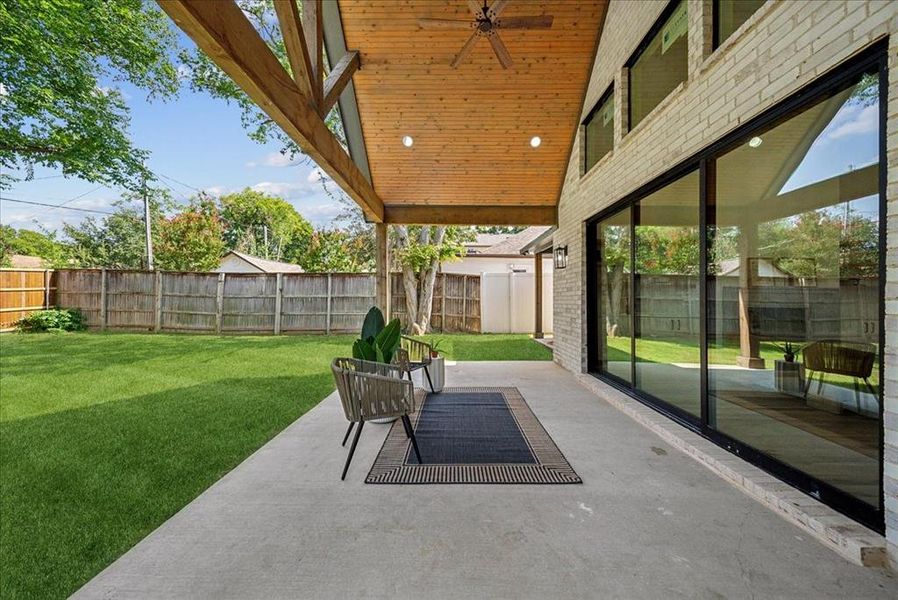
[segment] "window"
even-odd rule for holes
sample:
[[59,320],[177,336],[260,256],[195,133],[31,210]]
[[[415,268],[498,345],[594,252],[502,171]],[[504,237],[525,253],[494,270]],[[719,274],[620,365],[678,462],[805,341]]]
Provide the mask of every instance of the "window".
[[831,75],[811,85],[627,197],[588,223],[587,313],[588,369],[722,446],[874,529],[883,530],[882,428],[885,183],[883,94],[886,54],[882,43]]
[[714,0],[714,48],[718,47],[737,29],[763,4],[766,0]]
[[612,150],[614,138],[614,114],[613,89],[609,89],[602,97],[584,121],[585,150],[584,165],[584,173],[589,171],[599,160]]
[[878,73],[869,72],[771,129],[754,132],[733,149],[716,159],[716,186],[709,198],[709,299],[708,332],[710,425],[873,506],[879,503],[880,428],[879,327],[880,272],[879,123]]
[[686,0],[677,0],[669,5],[627,65],[629,69],[629,129],[636,127],[678,84],[688,77],[687,53],[688,23],[687,4]]

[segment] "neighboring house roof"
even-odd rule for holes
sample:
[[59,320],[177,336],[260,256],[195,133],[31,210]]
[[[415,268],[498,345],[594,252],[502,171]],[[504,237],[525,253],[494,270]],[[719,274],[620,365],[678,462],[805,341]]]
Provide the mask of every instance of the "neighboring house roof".
[[303,268],[295,264],[265,259],[251,255],[236,251],[229,251],[222,259],[230,255],[236,256],[255,267],[261,271],[267,273],[304,273]]
[[[756,259],[758,267],[758,276],[765,277],[788,277],[791,275],[779,268],[770,261],[764,258]],[[720,276],[738,276],[740,273],[740,260],[736,258],[720,261],[719,266]]]
[[551,226],[532,226],[520,232],[506,237],[501,241],[479,252],[479,254],[484,254],[496,256],[520,256],[525,246],[549,230]]
[[481,253],[486,249],[505,240],[509,234],[477,233],[475,239],[475,240],[464,244],[469,254]]
[[40,257],[15,254],[11,254],[10,258],[11,268],[28,269],[32,268],[39,269],[45,267],[44,259]]

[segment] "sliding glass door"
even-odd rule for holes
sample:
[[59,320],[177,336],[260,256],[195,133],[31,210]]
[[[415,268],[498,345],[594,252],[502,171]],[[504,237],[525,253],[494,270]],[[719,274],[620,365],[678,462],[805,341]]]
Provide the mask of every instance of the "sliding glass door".
[[882,397],[884,286],[884,85],[885,53],[872,51],[829,81],[817,84],[670,173],[642,188],[590,224],[589,337],[590,369],[710,439],[868,525],[882,531]]

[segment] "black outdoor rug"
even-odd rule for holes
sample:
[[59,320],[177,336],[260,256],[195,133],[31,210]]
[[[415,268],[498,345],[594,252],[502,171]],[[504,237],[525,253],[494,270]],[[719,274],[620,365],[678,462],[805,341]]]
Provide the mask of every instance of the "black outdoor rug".
[[447,388],[439,394],[427,393],[416,412],[410,416],[423,462],[419,464],[400,420],[394,423],[366,479],[366,483],[384,484],[439,483],[532,484],[569,484],[582,482],[533,413],[518,390],[513,387],[473,388]]

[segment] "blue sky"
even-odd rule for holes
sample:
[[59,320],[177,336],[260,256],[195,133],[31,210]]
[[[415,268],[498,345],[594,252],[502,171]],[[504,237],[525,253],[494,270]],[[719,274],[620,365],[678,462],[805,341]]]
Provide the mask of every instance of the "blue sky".
[[[120,88],[131,110],[132,121],[130,132],[135,145],[152,152],[147,166],[154,172],[163,174],[191,186],[217,194],[251,187],[283,197],[292,203],[300,213],[316,226],[328,225],[340,210],[338,203],[326,194],[319,180],[319,171],[300,156],[300,164],[290,163],[279,152],[277,144],[261,145],[249,139],[241,125],[239,108],[203,94],[193,93],[184,87],[178,97],[166,102],[147,102],[145,92],[124,84]],[[103,187],[92,192],[98,186],[82,180],[61,177],[58,170],[40,168],[35,170],[35,180],[18,182],[0,196],[56,204],[91,191],[68,206],[108,211],[121,190]],[[90,214],[73,211],[40,207],[0,201],[0,222],[19,228],[58,230],[63,222],[76,223]],[[177,193],[174,197],[184,200],[196,192],[192,189],[166,180]],[[192,44],[182,34],[181,44]],[[331,182],[329,188],[336,190],[336,186]]]

